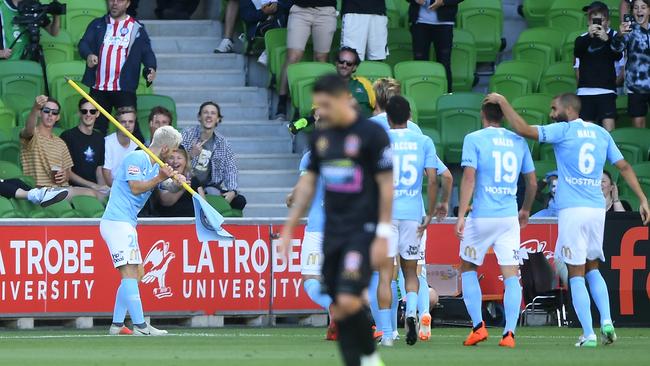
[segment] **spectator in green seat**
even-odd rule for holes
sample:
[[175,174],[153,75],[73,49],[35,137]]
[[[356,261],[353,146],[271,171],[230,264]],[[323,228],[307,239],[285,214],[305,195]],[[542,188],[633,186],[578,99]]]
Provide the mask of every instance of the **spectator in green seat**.
[[[149,124],[149,128],[150,134],[148,135],[152,137],[157,129],[163,126],[172,126],[173,114],[166,108],[162,106],[155,106],[151,111],[148,118]],[[150,139],[149,141],[144,141],[147,146],[150,144]]]
[[[29,41],[29,33],[25,31],[25,26],[14,24],[14,19],[18,14],[18,9],[22,0],[0,0],[0,59],[19,60],[23,55],[24,50]],[[52,19],[46,17],[42,26],[47,32],[53,36],[57,36],[60,29],[60,14],[55,14]],[[61,8],[56,7],[59,11],[54,11],[60,13]]]
[[367,118],[371,117],[375,108],[375,94],[371,82],[367,79],[363,77],[353,75],[361,61],[358,53],[355,49],[348,47],[342,47],[335,62],[338,75],[345,79],[348,83],[350,92],[356,101],[358,105],[362,117]]

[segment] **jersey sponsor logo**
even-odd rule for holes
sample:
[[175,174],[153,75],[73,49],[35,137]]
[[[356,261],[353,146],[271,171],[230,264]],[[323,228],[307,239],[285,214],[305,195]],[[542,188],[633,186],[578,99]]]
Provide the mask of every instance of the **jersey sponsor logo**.
[[517,189],[516,187],[512,188],[508,187],[486,186],[485,186],[483,190],[487,193],[493,194],[512,195],[516,195],[517,193]]
[[594,187],[601,187],[602,181],[601,179],[579,178],[575,177],[571,177],[565,176],[567,177],[564,177],[565,182],[571,185],[589,186]]
[[407,254],[411,256],[414,256],[421,255],[420,249],[420,245],[418,244],[414,245],[409,245],[407,250]]
[[563,246],[562,249],[562,256],[566,259],[572,260],[572,253],[570,247],[566,246]]
[[320,259],[320,253],[316,252],[313,252],[308,254],[306,266],[319,266],[321,262]]
[[129,165],[127,169],[127,173],[132,176],[136,176],[140,174],[141,172],[140,167],[133,165]]
[[113,263],[118,263],[124,261],[124,256],[122,252],[117,253],[111,254]]
[[321,175],[323,178],[325,186],[328,191],[344,193],[357,193],[361,191],[363,187],[363,173],[360,167],[350,160],[346,159],[339,159],[341,160],[336,160],[324,162],[321,168]]
[[361,269],[363,258],[360,252],[356,251],[351,251],[346,254],[344,261],[344,267],[343,278],[355,280],[361,278]]
[[361,141],[359,137],[358,136],[354,134],[350,134],[345,138],[344,145],[344,152],[346,156],[351,157],[357,157],[359,153],[361,145]]
[[170,262],[176,257],[175,253],[169,250],[170,243],[163,240],[158,240],[151,248],[145,258],[143,265],[145,273],[142,279],[143,283],[148,284],[156,282],[158,287],[154,288],[153,291],[154,296],[159,299],[173,296],[172,288],[166,285],[166,276]]
[[475,247],[471,246],[466,246],[464,250],[464,253],[465,257],[469,258],[472,260],[476,260],[477,258],[477,251]]

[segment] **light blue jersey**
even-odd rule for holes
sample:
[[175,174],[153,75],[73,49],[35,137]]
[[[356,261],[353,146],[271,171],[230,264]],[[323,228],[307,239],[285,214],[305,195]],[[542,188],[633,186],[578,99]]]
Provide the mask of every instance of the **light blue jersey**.
[[466,135],[464,140],[461,166],[476,168],[476,181],[472,207],[470,217],[510,217],[518,215],[516,196],[517,192],[517,183],[520,173],[529,173],[534,171],[534,166],[527,143],[523,138],[504,128],[489,127]]
[[[372,117],[369,120],[374,122],[378,124],[382,127],[388,132],[390,129],[390,125],[388,121],[387,115],[384,111],[384,113],[379,114]],[[409,120],[408,122],[407,120],[407,129],[412,130],[420,134],[422,134],[422,132],[419,126],[415,123]]]
[[129,181],[147,181],[152,179],[158,175],[159,171],[159,166],[151,161],[149,157],[144,151],[138,150],[130,153],[126,156],[118,169],[114,179],[109,200],[102,218],[107,220],[116,221],[127,222],[134,226],[137,224],[137,215],[150,197],[152,190],[138,195],[133,194],[129,185]]
[[[311,207],[308,215],[307,224],[305,231],[310,232],[317,232],[321,233],[324,232],[325,217],[324,206],[324,186],[321,178],[319,176]],[[311,152],[307,151],[302,157],[299,168],[301,175],[305,173],[309,164]]]
[[578,207],[605,208],[605,200],[601,188],[603,169],[607,159],[612,165],[624,158],[609,133],[598,125],[579,119],[571,122],[563,122],[542,126],[537,126],[540,142],[553,144],[558,168],[558,184],[555,198],[559,209]]
[[422,202],[422,183],[425,169],[430,168],[438,169],[438,159],[433,141],[429,137],[408,129],[390,129],[389,133],[393,154],[394,189],[393,212],[393,219],[420,221],[425,214]]
[[441,175],[448,170],[448,168],[441,159],[437,156],[436,157],[436,158],[438,162],[437,175],[439,176]]

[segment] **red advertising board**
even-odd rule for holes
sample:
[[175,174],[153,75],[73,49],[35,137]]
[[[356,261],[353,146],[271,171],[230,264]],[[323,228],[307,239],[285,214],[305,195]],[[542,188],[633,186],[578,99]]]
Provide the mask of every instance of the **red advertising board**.
[[[197,242],[194,225],[190,223],[176,224],[150,222],[138,226],[139,245],[143,256],[145,273],[140,289],[145,312],[190,312],[210,314],[221,313],[258,313],[320,310],[308,298],[304,292],[300,275],[300,247],[304,227],[296,230],[289,258],[285,260],[278,255],[276,241],[271,239],[271,232],[279,232],[279,225],[261,224],[226,225],[226,229],[234,236],[234,240],[202,243]],[[100,235],[98,225],[66,225],[45,223],[41,226],[0,226],[0,294],[2,314],[49,313],[112,313],[114,296],[119,283],[119,275],[113,268],[108,251]],[[430,225],[428,232],[427,263],[452,264],[458,263],[458,242],[453,233],[453,225],[447,224]],[[551,252],[557,234],[555,224],[528,225],[522,233],[522,247]],[[481,273],[487,274],[481,284],[486,294],[503,292],[494,254],[489,254]]]

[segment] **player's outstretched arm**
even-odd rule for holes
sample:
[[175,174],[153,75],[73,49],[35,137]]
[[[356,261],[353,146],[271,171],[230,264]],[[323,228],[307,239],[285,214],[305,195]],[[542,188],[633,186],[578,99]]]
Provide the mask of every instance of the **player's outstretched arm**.
[[456,225],[456,234],[459,239],[463,238],[464,227],[465,223],[465,217],[469,209],[469,205],[475,188],[476,169],[468,166],[464,168],[463,175],[461,182],[460,193],[458,217]]
[[437,169],[433,168],[426,168],[426,174],[428,183],[427,190],[427,213],[422,223],[418,229],[418,234],[421,236],[431,222],[434,216],[437,212],[437,208],[436,204],[437,200],[438,185],[437,178]]
[[505,118],[510,124],[514,131],[521,136],[538,141],[539,138],[538,129],[535,127],[528,124],[512,107],[505,97],[496,93],[490,93],[485,97],[484,103],[494,103],[500,106]]
[[314,195],[317,178],[317,174],[311,171],[308,171],[300,177],[298,182],[292,191],[291,208],[289,214],[282,231],[281,236],[279,249],[281,254],[286,255],[293,232],[294,228],[305,214],[307,210],[310,206]]
[[520,228],[524,228],[527,224],[535,197],[537,192],[537,179],[534,171],[525,174],[526,185],[523,205],[519,212],[519,216]]
[[623,159],[615,163],[615,166],[619,169],[620,173],[623,177],[630,188],[631,188],[638,198],[640,202],[640,206],[639,211],[644,225],[647,225],[650,221],[650,210],[648,206],[648,201],[639,183],[636,175],[634,171],[628,162]]
[[166,164],[164,167],[160,167],[159,174],[155,177],[149,180],[144,180],[140,181],[136,180],[132,180],[128,181],[129,186],[131,191],[134,195],[138,195],[152,190],[159,184],[165,180],[169,178],[173,178],[179,181],[185,182],[185,177],[179,174]]

